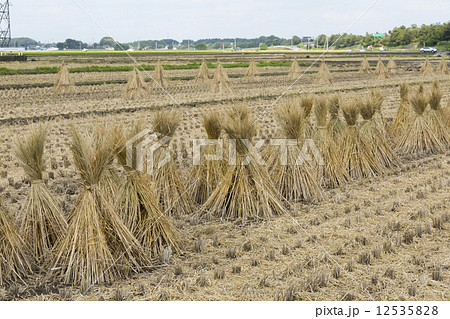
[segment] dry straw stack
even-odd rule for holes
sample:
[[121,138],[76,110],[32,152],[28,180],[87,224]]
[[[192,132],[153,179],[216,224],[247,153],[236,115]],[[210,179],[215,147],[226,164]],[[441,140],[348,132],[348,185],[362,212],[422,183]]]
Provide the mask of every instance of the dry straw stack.
[[[189,188],[186,188],[170,152],[169,147],[169,142],[163,144],[155,154],[153,174],[152,178],[158,193],[157,196],[161,205],[163,213],[171,216],[180,217],[192,212],[192,202],[188,194]],[[161,134],[158,140],[162,142],[163,138],[172,137],[180,123],[180,113],[175,109],[165,109],[157,111],[151,121],[153,131]],[[168,153],[170,156],[169,162],[161,167],[156,166],[165,158]]]
[[232,93],[233,91],[232,87],[231,86],[230,81],[220,61],[218,61],[216,70],[214,75],[212,87],[212,92],[217,93],[223,94],[224,93]]
[[42,261],[52,249],[57,240],[65,236],[68,226],[59,204],[49,191],[43,180],[43,172],[45,165],[45,161],[43,156],[47,134],[47,126],[32,127],[31,134],[23,139],[18,138],[16,146],[15,152],[21,166],[31,181],[30,189],[27,196],[25,208],[22,213],[21,220],[20,234],[30,248],[33,255],[37,261]]
[[[217,150],[215,145],[209,145],[201,148],[200,161],[199,165],[194,165],[189,174],[188,180],[193,182],[193,185],[189,191],[191,198],[198,204],[204,204],[217,186],[222,180],[224,176],[226,167],[226,163],[221,159],[214,160],[206,158],[208,156],[212,156],[217,154]],[[209,140],[218,140],[220,137],[222,129],[217,111],[211,109],[203,115],[203,124]]]
[[339,142],[345,130],[345,126],[343,122],[339,117],[340,105],[340,97],[339,93],[335,93],[337,94],[332,95],[329,102],[328,112],[329,112],[330,119],[327,125],[327,129],[332,138],[339,144]]
[[6,209],[0,201],[0,286],[3,286],[15,283],[19,280],[21,281],[26,278],[28,274],[32,273],[32,262],[28,254],[28,248],[26,244],[20,236],[14,218]]
[[443,55],[437,69],[436,74],[441,75],[448,75],[450,74],[447,63],[446,64],[445,58]]
[[438,81],[433,81],[431,94],[429,102],[430,110],[427,116],[427,120],[430,126],[434,131],[437,138],[447,149],[450,145],[450,131],[447,125],[447,117],[448,115],[442,107],[441,105],[442,93]]
[[69,74],[69,70],[64,62],[62,62],[60,69],[56,76],[56,78],[54,84],[54,89],[56,92],[63,93],[69,92],[73,91],[74,87],[74,84]]
[[380,126],[374,118],[380,103],[380,98],[371,92],[368,96],[360,97],[357,101],[363,121],[360,128],[361,137],[364,144],[377,163],[379,167],[390,168],[400,167],[400,162],[396,154],[390,146],[386,137],[382,131],[380,131]]
[[150,97],[150,93],[145,82],[141,73],[139,70],[137,65],[135,64],[123,94],[123,98],[131,100],[136,99],[144,99]]
[[210,80],[209,76],[209,72],[207,64],[205,57],[203,57],[202,62],[195,78],[195,84],[197,84],[204,85],[209,84]]
[[118,190],[115,201],[117,209],[125,224],[141,244],[144,249],[148,251],[151,255],[158,256],[167,247],[171,247],[179,251],[180,242],[180,238],[177,231],[166,216],[161,212],[157,199],[150,186],[152,181],[149,176],[143,172],[137,170],[136,147],[145,137],[135,141],[131,147],[132,158],[135,159],[129,167],[127,164],[127,151],[126,142],[145,129],[144,121],[141,119],[132,123],[126,131],[120,130],[118,137],[118,145],[120,150],[117,156],[126,173],[125,179]]
[[317,129],[314,135],[314,141],[320,152],[324,161],[324,165],[319,167],[321,180],[321,184],[326,187],[333,188],[340,186],[348,182],[350,178],[340,158],[338,146],[330,132],[327,128],[328,100],[322,96],[315,99],[315,105],[314,109],[317,125]]
[[298,63],[297,57],[295,57],[292,63],[288,74],[288,78],[291,79],[295,80],[300,77],[302,73]]
[[321,64],[320,64],[318,72],[314,83],[317,84],[332,84],[333,82],[333,77],[326,64],[323,58],[322,59]]
[[311,115],[314,103],[314,99],[315,99],[314,95],[309,95],[311,96],[306,95],[301,97],[300,102],[303,120],[304,122],[302,128],[303,126],[303,137],[306,138],[312,138],[312,137],[314,133],[314,129],[311,122]]
[[284,150],[278,147],[274,148],[269,155],[268,162],[271,175],[276,187],[287,200],[315,202],[323,200],[323,194],[318,179],[318,174],[315,164],[307,160],[305,155],[310,155],[309,150],[300,151],[305,142],[303,128],[305,124],[304,113],[299,105],[298,98],[286,98],[276,110],[276,118],[281,127],[281,138],[294,140],[296,144]]
[[253,57],[244,75],[244,79],[250,81],[254,81],[257,79],[259,75],[257,69],[256,61],[255,61]]
[[382,79],[386,79],[389,78],[388,71],[382,61],[380,57],[379,57],[374,74],[375,74],[376,78]]
[[361,63],[359,71],[360,74],[372,74],[372,71],[367,58],[365,55]]
[[406,128],[410,114],[410,108],[408,98],[408,84],[404,82],[400,84],[400,98],[401,100],[399,108],[397,110],[396,115],[394,119],[391,127],[391,131],[394,137],[394,138],[398,138],[400,135]]
[[158,88],[161,87],[166,88],[169,84],[169,82],[164,69],[160,58],[158,58],[155,68],[155,70],[152,76],[152,81],[151,79],[150,85]]
[[388,72],[393,73],[397,73],[398,71],[398,67],[395,62],[392,56],[390,56],[390,58],[388,62],[387,67]]
[[252,156],[250,163],[246,159],[249,151],[245,145],[244,140],[251,142],[256,134],[256,127],[254,121],[246,104],[234,104],[227,113],[227,117],[222,124],[224,130],[230,139],[236,141],[236,154],[230,153],[230,157],[235,158],[235,163],[230,164],[223,179],[205,203],[202,209],[202,215],[209,218],[213,216],[221,218],[245,222],[250,220],[255,221],[263,219],[268,219],[274,215],[279,215],[286,212],[283,205],[283,201],[273,184],[266,169],[266,167],[258,164]]
[[427,56],[424,62],[421,66],[421,74],[423,77],[432,76],[434,75],[433,67],[432,67],[430,62],[429,61],[428,56]]
[[139,272],[145,267],[150,265],[151,261],[137,240],[125,225],[111,203],[107,201],[105,195],[99,185],[100,180],[107,166],[115,156],[117,138],[105,127],[97,127],[82,134],[71,127],[70,131],[72,139],[70,148],[73,154],[74,161],[81,177],[83,188],[70,214],[70,221],[67,235],[59,240],[55,247],[55,260],[51,269],[51,274],[60,277],[65,284],[80,284],[82,290],[88,290],[94,283],[109,283],[119,278],[125,278],[131,271]]
[[377,126],[378,131],[387,139],[391,139],[386,128],[386,122],[383,115],[381,107],[383,102],[384,98],[380,90],[378,89],[371,89],[369,92],[369,103],[371,103],[375,113],[374,112],[373,119]]
[[421,85],[416,93],[409,97],[409,101],[414,112],[413,113],[409,120],[407,128],[404,130],[397,143],[397,150],[400,154],[407,155],[419,155],[433,153],[440,153],[444,152],[444,146],[436,135],[434,130],[428,123],[425,117],[426,108],[429,102],[423,91],[423,87]]
[[342,156],[344,165],[349,174],[352,179],[356,179],[375,176],[383,172],[385,170],[376,161],[371,151],[364,142],[364,140],[361,136],[360,130],[357,125],[358,117],[360,112],[357,104],[354,99],[346,101],[342,106],[342,110],[347,124],[340,146],[340,152],[344,155]]

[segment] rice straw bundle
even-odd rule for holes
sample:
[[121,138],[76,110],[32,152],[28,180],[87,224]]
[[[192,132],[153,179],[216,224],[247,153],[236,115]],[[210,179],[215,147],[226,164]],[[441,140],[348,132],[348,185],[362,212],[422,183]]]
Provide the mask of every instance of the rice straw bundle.
[[349,174],[352,179],[356,179],[375,176],[383,172],[384,170],[377,162],[367,146],[361,137],[360,130],[357,125],[359,110],[357,103],[353,100],[349,100],[342,105],[342,109],[347,125],[339,148],[342,155],[344,165]]
[[345,126],[339,116],[340,106],[340,97],[339,93],[335,93],[337,94],[332,95],[329,102],[329,106],[328,110],[330,117],[330,119],[328,123],[327,128],[332,138],[339,144],[339,141],[343,134],[345,130]]
[[0,286],[4,286],[26,278],[28,274],[32,273],[32,262],[28,254],[28,248],[26,244],[19,235],[19,231],[15,222],[14,218],[6,209],[0,201]]
[[297,57],[295,57],[292,63],[288,74],[288,78],[291,79],[295,80],[300,77],[302,73],[298,63]]
[[195,78],[195,84],[198,84],[205,85],[210,83],[209,72],[205,57],[203,57],[202,62],[199,69],[197,74]]
[[[169,143],[165,143],[155,154],[155,162],[154,173],[152,177],[157,192],[157,197],[161,206],[163,213],[170,216],[179,217],[191,213],[193,204],[189,196],[188,191],[182,179],[170,153],[169,147]],[[165,137],[172,137],[180,123],[180,113],[175,109],[164,109],[156,112],[151,122],[153,131],[161,134],[159,140]],[[166,154],[170,154],[170,159],[168,163],[159,168],[156,165],[165,158]]]
[[165,88],[169,85],[169,81],[168,80],[164,69],[160,58],[158,58],[153,75],[152,76],[152,80],[150,81],[150,85],[158,88],[161,87]]
[[[189,191],[191,198],[198,204],[204,204],[214,190],[223,178],[225,173],[225,164],[223,160],[213,160],[207,159],[205,155],[211,156],[216,154],[216,145],[209,145],[204,147],[201,151],[200,161],[199,165],[194,165],[189,174],[188,180],[193,182],[193,184]],[[218,140],[220,136],[222,129],[217,111],[211,109],[203,115],[203,124],[209,140]]]
[[332,84],[333,82],[333,77],[326,64],[323,58],[322,59],[321,64],[320,64],[318,72],[314,83],[317,84]]
[[446,64],[445,58],[443,55],[437,69],[436,74],[441,75],[448,75],[450,74],[447,63]]
[[74,87],[74,84],[69,74],[69,70],[64,62],[62,62],[60,69],[56,76],[56,78],[54,84],[54,90],[57,92],[64,93],[73,91]]
[[[127,164],[127,155],[126,142],[138,134],[146,128],[142,119],[141,119],[132,123],[126,132],[121,130],[118,137],[118,142],[120,150],[117,156],[126,173],[126,176],[117,193],[115,203],[117,209],[125,224],[141,244],[144,249],[148,251],[152,255],[158,255],[167,247],[171,247],[179,251],[180,239],[179,234],[169,220],[162,212],[159,207],[159,204],[150,186],[151,180],[148,175],[137,170],[136,160],[129,167]],[[132,146],[132,150],[133,158],[136,158],[136,145],[142,141],[145,137],[136,141]]]
[[23,139],[18,138],[16,145],[15,152],[20,164],[31,181],[30,189],[26,201],[26,205],[21,217],[21,221],[20,234],[31,250],[31,252],[37,261],[42,261],[51,250],[58,239],[65,236],[68,226],[59,204],[52,194],[50,193],[43,180],[43,172],[45,165],[45,161],[43,156],[48,127],[42,125],[38,127],[33,127],[30,135]]
[[212,87],[212,92],[221,94],[224,93],[232,93],[233,91],[232,87],[231,86],[230,81],[223,67],[222,66],[220,61],[218,61],[217,67],[214,75]]
[[426,154],[430,153],[435,154],[444,152],[445,148],[444,146],[436,135],[432,127],[427,122],[424,116],[425,111],[429,101],[425,96],[422,89],[419,87],[418,91],[413,95],[409,97],[410,104],[414,112],[410,118],[407,128],[403,132],[398,141],[396,149],[400,154],[407,155],[413,154],[418,155]]
[[235,140],[236,144],[236,162],[229,166],[223,179],[205,203],[202,209],[202,215],[208,217],[215,216],[221,218],[242,221],[268,219],[274,215],[280,215],[286,212],[283,203],[283,199],[274,186],[270,178],[265,166],[258,165],[253,157],[249,163],[245,161],[248,151],[243,141],[244,140],[251,142],[256,134],[256,128],[254,119],[251,115],[247,105],[243,104],[233,104],[231,108],[228,112],[225,120],[222,124],[224,130],[230,139]]
[[358,73],[363,74],[372,74],[372,71],[370,65],[366,56],[364,56],[363,60],[362,60],[360,68]]
[[401,101],[395,117],[392,124],[391,129],[393,136],[397,138],[404,130],[406,128],[410,114],[410,108],[408,98],[408,83],[404,82],[400,84],[400,97]]
[[386,124],[382,111],[381,107],[384,100],[384,97],[381,92],[378,88],[374,89],[369,90],[369,97],[368,104],[369,102],[372,106],[375,112],[374,116],[373,114],[373,119],[377,126],[378,131],[387,139],[391,138],[390,137],[386,128]]
[[441,105],[442,93],[438,81],[433,81],[432,87],[432,91],[430,97],[429,103],[430,107],[427,118],[428,123],[434,131],[436,136],[442,144],[448,148],[450,145],[450,132],[449,128],[446,123],[446,119],[447,115]]
[[389,78],[388,72],[385,66],[381,60],[380,56],[374,73],[376,77],[377,78],[381,79],[385,79]]
[[257,70],[257,66],[255,61],[253,57],[244,75],[244,78],[245,80],[254,81],[258,78],[259,75]]
[[400,166],[400,162],[396,154],[392,149],[388,142],[384,133],[380,131],[379,124],[376,123],[374,116],[378,107],[379,101],[375,98],[373,94],[371,94],[363,99],[362,97],[357,101],[360,109],[360,113],[363,119],[360,130],[361,138],[368,150],[380,167],[389,168],[387,169],[398,167]]
[[71,148],[76,166],[82,179],[83,188],[70,214],[70,221],[67,235],[59,240],[55,247],[55,260],[51,272],[67,284],[80,284],[82,290],[87,290],[96,283],[109,283],[119,278],[126,278],[129,273],[142,271],[144,267],[149,266],[151,261],[137,240],[125,225],[111,203],[108,202],[99,184],[106,167],[116,155],[115,153],[117,140],[106,127],[97,127],[82,134],[71,128],[70,132],[72,137]]
[[339,150],[337,144],[331,135],[327,127],[328,102],[325,97],[322,96],[317,98],[316,97],[314,110],[317,123],[317,129],[314,136],[314,141],[322,156],[324,161],[324,165],[319,167],[321,178],[321,184],[325,186],[325,187],[334,188],[344,184],[349,181],[350,178],[343,164],[339,155]]
[[[270,170],[270,174],[274,182],[275,186],[287,200],[312,202],[323,201],[323,195],[318,178],[318,173],[314,164],[307,161],[300,151],[305,141],[303,133],[303,127],[305,122],[303,116],[304,112],[298,107],[298,98],[286,98],[276,110],[276,118],[281,127],[281,138],[295,140],[297,144],[288,148],[284,155],[281,148],[273,149],[268,158],[268,163]],[[297,159],[301,156],[303,163],[298,163]]]
[[305,95],[307,96],[302,96],[300,100],[301,109],[303,113],[302,115],[304,122],[303,128],[304,138],[312,138],[314,130],[311,121],[311,114],[314,103],[315,96],[311,95],[312,96]]
[[432,76],[434,75],[433,67],[432,67],[430,62],[429,61],[428,56],[427,56],[424,62],[421,66],[421,74],[423,77]]
[[398,68],[392,56],[390,56],[390,58],[388,62],[387,67],[388,72],[392,73],[396,73],[398,72]]
[[139,99],[145,99],[150,97],[150,93],[144,80],[139,70],[137,65],[135,64],[125,89],[125,91],[123,94],[123,98],[128,100]]

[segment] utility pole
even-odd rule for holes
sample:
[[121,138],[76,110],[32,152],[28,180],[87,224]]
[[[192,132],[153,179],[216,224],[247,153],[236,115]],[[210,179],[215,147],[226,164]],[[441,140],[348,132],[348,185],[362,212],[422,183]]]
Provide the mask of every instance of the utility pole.
[[0,2],[0,47],[8,47],[10,43],[11,37],[10,17],[9,10],[9,0]]
[[157,46],[158,42],[157,40],[155,43],[155,50],[157,50]]
[[190,40],[188,38],[188,51],[190,51]]

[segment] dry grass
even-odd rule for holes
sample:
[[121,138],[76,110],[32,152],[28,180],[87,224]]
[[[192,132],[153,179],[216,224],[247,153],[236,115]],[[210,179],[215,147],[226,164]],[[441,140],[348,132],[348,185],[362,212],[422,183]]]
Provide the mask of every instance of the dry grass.
[[333,188],[343,185],[349,181],[350,177],[344,167],[339,155],[338,147],[330,132],[327,127],[328,101],[326,97],[321,96],[321,97],[316,98],[314,111],[317,124],[317,129],[314,135],[314,141],[322,156],[324,161],[324,165],[318,167],[319,171],[321,174],[321,184],[326,187]]
[[[217,150],[215,145],[209,145],[201,149],[200,163],[193,166],[189,174],[188,180],[193,181],[193,184],[189,191],[191,198],[198,204],[204,204],[217,186],[222,180],[225,173],[226,163],[221,159],[213,160],[206,157],[215,155]],[[218,112],[211,109],[203,115],[203,124],[209,140],[218,140],[221,134],[222,128],[220,121]]]
[[398,67],[395,62],[395,61],[391,55],[390,58],[388,62],[387,67],[388,72],[393,73],[397,73],[398,71]]
[[347,171],[352,179],[357,179],[367,177],[372,177],[381,174],[384,170],[376,161],[373,155],[361,136],[360,130],[357,125],[357,121],[360,111],[357,103],[353,100],[349,100],[343,104],[342,109],[347,125],[343,138],[340,145],[340,149],[343,155],[343,162]]
[[372,71],[366,56],[365,55],[361,63],[360,68],[358,73],[363,74],[372,74]]
[[414,112],[410,118],[407,128],[400,137],[395,148],[400,154],[407,155],[413,154],[418,155],[432,153],[432,154],[444,152],[445,148],[444,146],[436,135],[433,128],[430,126],[425,118],[424,114],[429,101],[423,92],[423,88],[419,87],[418,91],[409,98],[412,108]]
[[[367,96],[361,97],[358,102],[361,115],[364,121],[363,122],[360,129],[361,138],[364,144],[377,163],[379,167],[390,168],[400,167],[400,162],[396,154],[392,149],[386,137],[382,131],[380,131],[380,125],[376,123],[376,121],[374,117],[380,102],[380,98],[377,98],[378,94],[373,92]],[[382,174],[382,171],[377,172]]]
[[442,96],[442,92],[439,83],[435,80],[432,85],[432,89],[429,102],[430,110],[427,115],[427,119],[428,123],[433,130],[436,136],[442,144],[448,148],[450,145],[450,133],[449,128],[446,123],[447,119],[447,115],[441,105]]
[[[169,149],[169,143],[165,143],[155,154],[155,162],[154,173],[152,178],[163,213],[171,216],[180,217],[191,213],[193,204],[189,196],[188,190],[190,186],[186,187],[175,164],[171,153]],[[152,127],[154,131],[160,134],[159,140],[165,137],[172,137],[180,123],[180,113],[175,109],[164,109],[156,112],[151,121]],[[165,158],[168,153],[170,157],[169,162],[161,167],[157,165]]]
[[212,92],[221,94],[226,93],[232,93],[233,91],[230,81],[226,73],[224,68],[222,66],[220,61],[218,61],[217,67],[214,75],[212,87]]
[[137,65],[134,65],[134,68],[129,79],[122,97],[129,100],[138,99],[145,99],[150,97],[150,93],[144,80],[139,70]]
[[249,163],[244,162],[248,152],[242,140],[252,140],[256,133],[256,127],[247,105],[242,103],[238,103],[231,106],[223,123],[223,127],[229,138],[236,140],[236,148],[237,152],[235,165],[229,165],[226,173],[222,181],[213,192],[202,208],[201,214],[205,217],[216,217],[244,222],[249,221],[255,221],[269,219],[275,215],[280,215],[286,212],[283,201],[273,184],[265,167],[257,164],[254,159]]
[[[323,200],[323,195],[318,178],[318,173],[314,164],[308,161],[301,155],[300,150],[305,141],[304,133],[305,119],[304,120],[305,108],[299,106],[299,98],[285,98],[276,110],[276,118],[281,128],[281,138],[296,141],[296,145],[292,145],[284,150],[276,146],[269,148],[268,162],[270,173],[276,187],[287,200],[300,201],[315,202]],[[300,158],[304,163],[296,162]],[[311,98],[307,101],[313,101]]]
[[162,62],[160,58],[158,58],[152,78],[150,85],[158,88],[160,87],[164,87],[162,88],[168,87],[169,83],[166,73],[163,67]]
[[379,58],[375,70],[374,74],[376,78],[383,79],[388,79],[389,77],[388,70],[383,63],[381,59],[382,58]]
[[393,134],[394,138],[398,138],[403,131],[406,127],[410,114],[410,108],[408,98],[408,84],[404,82],[400,84],[400,99],[401,101],[396,113],[396,115],[393,121],[391,128],[391,133]]
[[71,148],[75,164],[82,179],[83,188],[70,214],[70,221],[67,235],[59,240],[55,247],[55,257],[49,274],[55,276],[67,284],[80,285],[82,290],[87,290],[95,283],[109,283],[119,278],[126,278],[130,272],[138,272],[150,265],[151,261],[137,240],[124,224],[112,205],[106,200],[99,184],[105,169],[115,156],[117,140],[106,127],[97,127],[82,134],[72,128],[70,132],[72,137]]
[[20,164],[31,181],[30,189],[27,198],[25,208],[21,215],[21,221],[20,234],[30,248],[32,253],[36,260],[42,261],[51,250],[58,239],[65,236],[68,226],[59,204],[56,199],[49,191],[43,180],[43,173],[45,165],[44,151],[48,128],[46,126],[32,127],[30,135],[24,138],[18,138],[16,144],[15,152]]
[[28,275],[32,273],[32,261],[29,257],[28,252],[28,247],[21,237],[13,216],[8,212],[0,200],[0,286],[4,286],[9,284],[16,283],[25,279]]
[[429,61],[428,56],[427,56],[421,67],[421,70],[420,70],[422,77],[424,77],[433,76],[434,74],[433,68],[430,62]]
[[327,129],[334,140],[339,144],[340,139],[345,131],[345,126],[339,115],[340,111],[340,100],[341,98],[339,93],[336,93],[330,97],[328,110],[330,119],[327,125]]
[[74,87],[74,84],[70,76],[69,71],[66,64],[62,62],[60,69],[56,76],[54,84],[54,90],[57,92],[61,93],[65,93],[73,91]]
[[316,84],[332,84],[333,82],[333,77],[328,68],[323,58],[322,57],[321,65],[320,63],[319,69],[314,82]]
[[203,56],[202,62],[199,69],[194,81],[196,85],[197,84],[206,85],[210,83],[209,72],[208,67],[206,61],[206,60]]
[[[117,156],[119,160],[126,172],[126,175],[115,196],[115,205],[125,224],[141,244],[144,249],[154,256],[158,256],[167,247],[171,247],[177,251],[180,249],[180,237],[177,231],[166,216],[162,213],[155,195],[151,187],[151,180],[148,175],[136,169],[136,162],[133,162],[131,166],[128,166],[126,160],[127,153],[126,146],[126,141],[145,129],[145,122],[141,119],[132,123],[130,127],[125,131],[121,130],[118,136],[118,144],[120,151]],[[135,159],[136,155],[136,145],[144,139],[145,135],[142,139],[135,141],[132,150]]]
[[450,74],[447,63],[444,56],[443,55],[436,71],[436,74],[439,75],[448,75]]
[[295,57],[293,61],[289,70],[288,77],[290,79],[295,80],[300,77],[302,73],[298,63],[297,57]]
[[253,57],[250,63],[250,64],[244,74],[244,79],[250,81],[255,81],[259,76],[257,69],[256,63]]

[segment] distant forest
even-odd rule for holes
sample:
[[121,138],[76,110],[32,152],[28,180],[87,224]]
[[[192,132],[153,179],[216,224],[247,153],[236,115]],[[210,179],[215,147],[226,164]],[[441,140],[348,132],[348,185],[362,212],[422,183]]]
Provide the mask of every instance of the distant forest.
[[288,45],[306,46],[312,43],[320,47],[324,47],[327,43],[337,49],[359,46],[363,47],[384,45],[390,47],[394,47],[416,45],[436,46],[444,50],[450,50],[450,22],[418,26],[414,24],[409,27],[402,26],[394,28],[384,33],[385,37],[373,37],[373,33],[362,35],[355,35],[350,33],[326,35],[322,34],[315,38],[311,38],[296,36],[288,39],[278,37],[273,35],[250,39],[242,38],[219,38],[192,40],[185,39],[181,42],[173,39],[149,40],[136,41],[128,43],[123,43],[119,45],[112,39],[108,37],[104,37],[100,42],[89,45],[78,40],[72,39],[68,39],[63,42],[48,44],[44,44],[29,38],[13,38],[11,42],[12,46],[26,47],[35,46],[56,46],[60,49],[80,49],[84,48],[95,49],[101,48],[107,46],[113,47],[117,50],[122,48],[125,49],[132,47],[136,49],[161,49],[165,48],[172,49],[175,47],[179,49],[192,49],[203,50],[208,49],[233,48],[235,44],[239,48],[259,48],[264,49],[279,45],[290,46]]

